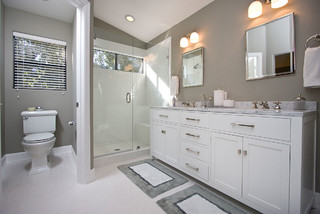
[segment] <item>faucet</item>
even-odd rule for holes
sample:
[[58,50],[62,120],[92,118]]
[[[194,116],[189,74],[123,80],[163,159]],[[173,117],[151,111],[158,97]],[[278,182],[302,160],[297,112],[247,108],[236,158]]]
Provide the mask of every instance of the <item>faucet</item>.
[[270,109],[267,101],[262,101],[258,103],[260,104],[258,105],[262,106],[262,109]]
[[185,107],[190,107],[190,103],[188,102],[182,102],[182,106]]

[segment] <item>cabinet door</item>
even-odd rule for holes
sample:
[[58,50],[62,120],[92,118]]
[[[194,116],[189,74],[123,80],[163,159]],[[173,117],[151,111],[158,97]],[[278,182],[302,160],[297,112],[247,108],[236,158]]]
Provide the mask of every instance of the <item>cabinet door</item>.
[[165,156],[167,161],[172,164],[176,166],[178,165],[179,149],[179,144],[180,128],[176,126],[166,125],[165,129],[166,133],[165,132],[166,140],[166,152]]
[[275,213],[288,213],[289,185],[289,153],[290,149],[289,145],[268,142],[260,140],[250,139],[244,138],[243,151],[243,197],[253,202],[271,210]]
[[161,159],[165,157],[166,145],[166,130],[164,126],[160,124],[156,123],[152,123],[151,128],[150,142],[151,148],[151,152],[154,157]]
[[211,181],[214,185],[216,187],[223,191],[227,191],[241,196],[242,176],[242,137],[232,136],[231,135],[215,133],[213,131],[212,135],[211,150]]

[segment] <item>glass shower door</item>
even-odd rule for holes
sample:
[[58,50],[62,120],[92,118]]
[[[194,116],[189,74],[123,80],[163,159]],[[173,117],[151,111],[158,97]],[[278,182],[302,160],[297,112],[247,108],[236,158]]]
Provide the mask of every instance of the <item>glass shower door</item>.
[[94,157],[132,150],[132,88],[133,76],[132,72],[127,72],[120,70],[115,70],[115,68],[103,68],[96,66],[94,68],[94,105],[93,103],[94,111]]

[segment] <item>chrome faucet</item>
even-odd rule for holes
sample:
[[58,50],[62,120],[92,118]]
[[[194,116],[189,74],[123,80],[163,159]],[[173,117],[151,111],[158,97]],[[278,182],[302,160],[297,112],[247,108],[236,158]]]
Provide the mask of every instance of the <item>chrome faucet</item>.
[[188,102],[182,102],[182,106],[185,107],[190,107],[190,103]]
[[258,105],[262,106],[262,109],[270,109],[267,101],[262,101],[258,103],[260,104]]

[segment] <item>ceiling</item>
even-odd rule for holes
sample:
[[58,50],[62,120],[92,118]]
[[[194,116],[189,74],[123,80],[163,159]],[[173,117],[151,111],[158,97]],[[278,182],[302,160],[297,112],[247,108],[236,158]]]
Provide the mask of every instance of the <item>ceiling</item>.
[[[143,41],[148,42],[196,12],[215,0],[116,0],[94,0],[94,16]],[[134,22],[130,23],[125,20],[125,15],[130,15],[134,16],[135,20]]]
[[2,0],[5,6],[25,11],[43,16],[44,16],[60,20],[61,21],[72,23],[74,18],[75,12],[76,11],[75,7],[71,5],[68,1],[69,0]]
[[[94,0],[94,16],[107,23],[143,41],[148,42],[196,12],[215,0]],[[52,18],[67,22],[72,23],[76,9],[66,0],[3,0],[5,6],[14,8]],[[125,15],[133,15],[136,21],[130,23],[125,20]]]

